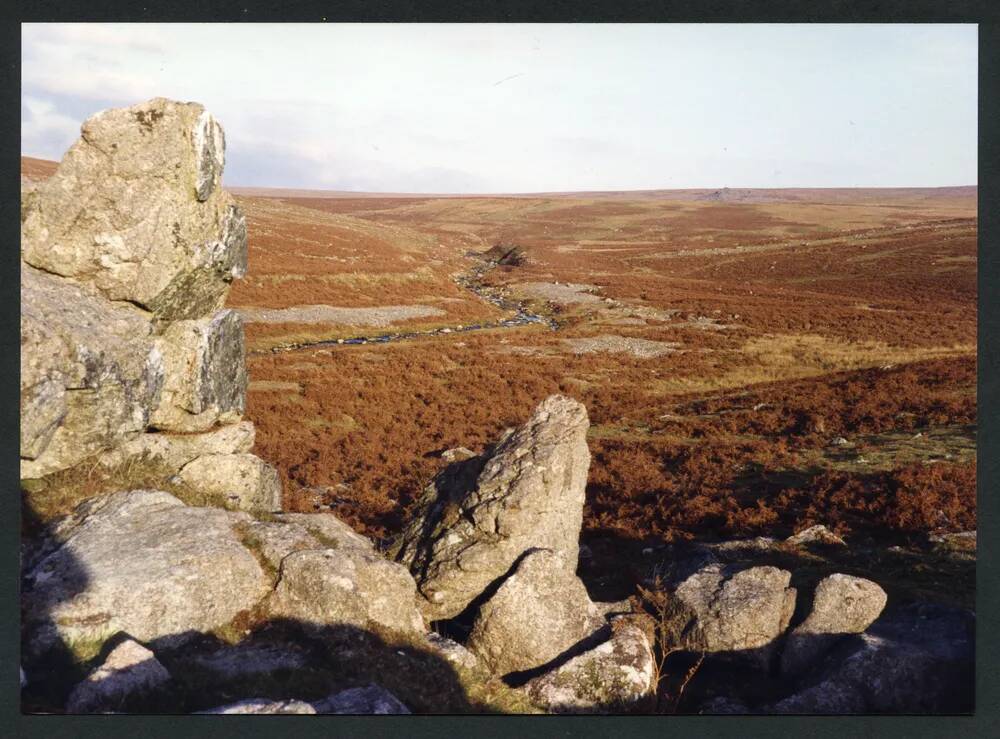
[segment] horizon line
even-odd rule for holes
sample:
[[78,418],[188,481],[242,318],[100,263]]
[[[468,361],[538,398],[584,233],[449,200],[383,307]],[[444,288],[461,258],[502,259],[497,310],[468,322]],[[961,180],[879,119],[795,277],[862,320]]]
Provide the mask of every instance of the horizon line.
[[[624,188],[592,188],[580,190],[534,190],[494,192],[434,192],[391,190],[351,190],[303,185],[261,185],[229,184],[223,186],[230,190],[290,190],[364,196],[391,195],[398,196],[449,197],[510,197],[603,194],[613,193],[636,194],[662,192],[690,192],[753,191],[780,192],[796,190],[922,190],[970,188],[978,188],[978,183],[931,185],[796,185],[777,187],[745,186],[739,185]],[[20,157],[58,165],[61,161],[20,152]]]

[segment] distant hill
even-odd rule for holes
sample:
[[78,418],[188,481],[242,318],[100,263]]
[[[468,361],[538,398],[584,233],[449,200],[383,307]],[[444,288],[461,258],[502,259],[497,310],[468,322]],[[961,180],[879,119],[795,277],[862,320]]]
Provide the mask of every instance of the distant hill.
[[[280,188],[232,186],[225,188],[236,195],[252,197],[354,199],[387,198],[474,198],[479,197],[605,199],[696,201],[740,203],[796,202],[800,201],[840,203],[849,202],[876,202],[883,199],[923,201],[940,198],[977,198],[978,186],[972,185],[929,188],[760,188],[676,189],[602,191],[570,191],[527,193],[486,193],[472,194],[364,192],[299,188]],[[31,157],[21,156],[21,177],[31,180],[44,179],[54,173],[58,162]]]
[[33,180],[39,180],[46,179],[54,173],[59,163],[53,161],[23,156],[21,156],[20,173],[22,178]]

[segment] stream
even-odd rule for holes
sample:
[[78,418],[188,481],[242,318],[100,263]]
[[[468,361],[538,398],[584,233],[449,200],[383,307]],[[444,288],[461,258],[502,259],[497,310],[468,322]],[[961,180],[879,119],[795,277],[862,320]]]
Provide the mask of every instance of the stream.
[[413,339],[426,336],[443,335],[490,329],[513,328],[535,324],[544,324],[554,331],[560,327],[554,319],[530,311],[524,302],[513,300],[504,296],[499,289],[487,286],[482,281],[483,276],[498,265],[496,261],[489,261],[453,278],[458,285],[471,292],[481,299],[505,311],[515,312],[513,317],[496,321],[448,326],[431,329],[403,332],[389,332],[380,334],[289,344],[251,352],[250,354],[281,353],[309,348],[354,345],[380,344]]

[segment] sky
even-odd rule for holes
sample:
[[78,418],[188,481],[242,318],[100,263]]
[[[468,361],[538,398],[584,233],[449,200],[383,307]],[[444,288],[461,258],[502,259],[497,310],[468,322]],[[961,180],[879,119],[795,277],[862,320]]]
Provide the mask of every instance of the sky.
[[130,105],[158,96],[202,102],[223,124],[227,142],[226,185],[394,192],[479,193],[739,187],[865,187],[973,185],[977,182],[977,29],[975,25],[393,24],[26,24],[22,26],[22,154],[58,160],[78,136],[81,122],[101,109]]

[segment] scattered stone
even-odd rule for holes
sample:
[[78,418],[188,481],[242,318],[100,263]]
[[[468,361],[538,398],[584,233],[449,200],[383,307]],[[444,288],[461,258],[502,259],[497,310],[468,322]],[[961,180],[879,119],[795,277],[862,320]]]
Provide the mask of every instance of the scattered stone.
[[845,542],[842,538],[831,531],[825,525],[819,524],[807,528],[786,539],[784,543],[794,546],[800,546],[812,544],[843,546]]
[[169,682],[171,676],[152,652],[131,639],[127,639],[110,652],[103,664],[72,690],[67,701],[66,712],[71,714],[115,712],[121,710],[126,702],[139,696],[149,695]]
[[446,462],[451,463],[468,460],[477,456],[475,452],[464,447],[459,447],[448,449],[441,453],[440,458]]
[[797,674],[806,670],[843,635],[861,633],[877,619],[885,606],[887,598],[885,591],[873,581],[842,574],[835,574],[823,579],[816,588],[812,609],[806,619],[789,634],[781,657],[781,671],[787,675]]
[[582,354],[599,352],[618,353],[628,353],[639,358],[651,358],[675,352],[680,345],[675,342],[667,342],[611,335],[601,335],[603,336],[566,339],[561,340],[574,354]]
[[752,539],[743,539],[712,543],[704,543],[699,546],[715,555],[735,557],[759,554],[770,551],[775,547],[776,540],[770,537],[759,536]]
[[[320,304],[318,305],[305,305],[279,309],[269,308],[240,308],[239,312],[247,323],[315,323],[375,327],[387,327],[400,322],[416,318],[437,317],[445,316],[446,312],[433,306],[417,305],[394,305],[363,308],[359,307],[340,307]],[[344,339],[337,339],[338,344],[344,343]]]
[[589,422],[583,404],[557,394],[543,401],[526,424],[508,432],[484,455],[448,466],[425,491],[417,516],[408,524],[396,547],[397,559],[407,564],[416,579],[423,600],[420,606],[429,620],[448,619],[458,614],[493,582],[507,574],[524,551],[543,547],[561,555],[568,573],[575,574],[585,488],[590,457],[585,438]]
[[156,640],[173,643],[226,624],[240,612],[252,608],[267,592],[271,584],[255,558],[240,542],[232,527],[235,515],[218,509],[188,507],[167,493],[148,489],[103,495],[84,502],[53,528],[51,550],[26,570],[26,588],[23,594],[29,651],[36,654],[60,643],[101,642],[121,630],[146,643]]
[[357,550],[324,549],[292,552],[282,560],[277,584],[266,605],[271,618],[286,618],[316,627],[348,625],[372,631],[394,634],[424,634],[425,626],[416,605],[416,585],[405,568],[376,555]]
[[318,713],[312,704],[298,700],[274,700],[266,698],[252,698],[227,705],[203,711],[195,712],[199,714],[304,714],[313,715]]
[[684,649],[698,652],[743,654],[764,667],[769,660],[777,637],[786,630],[794,610],[796,590],[789,587],[790,573],[772,566],[755,567],[738,571],[719,564],[710,564],[688,577],[676,587],[668,600],[665,624],[669,641]]
[[252,454],[209,454],[198,457],[183,467],[178,474],[184,484],[217,500],[218,504],[249,512],[270,513],[281,509],[281,484],[277,469]]
[[554,713],[616,712],[636,707],[637,703],[652,696],[655,688],[655,660],[649,640],[639,627],[628,624],[615,628],[611,638],[598,646],[570,660],[553,671],[529,681],[525,687],[532,700]]
[[513,285],[513,292],[515,296],[546,301],[559,304],[592,303],[601,303],[601,298],[591,293],[599,288],[595,285],[586,284],[533,282],[526,282]]
[[169,321],[207,315],[223,305],[230,282],[246,273],[246,220],[220,184],[224,160],[224,136],[221,128],[201,105],[157,98],[129,108],[109,109],[94,115],[83,124],[81,137],[68,151],[54,174],[36,187],[22,212],[21,233],[23,261],[47,272],[94,284],[109,300],[132,302]]
[[929,540],[940,548],[952,554],[960,555],[967,554],[974,557],[977,550],[977,531],[969,531],[936,535],[930,535]]
[[606,624],[602,612],[591,601],[583,584],[567,565],[561,555],[548,550],[534,550],[525,555],[512,575],[507,578],[493,596],[481,606],[466,646],[480,658],[491,671],[501,675],[536,668],[552,660],[591,636]]
[[835,446],[846,446],[850,444],[850,443],[846,438],[842,437],[836,437],[832,440],[831,444]]
[[365,715],[410,715],[409,709],[391,693],[378,685],[371,684],[367,686],[352,688],[339,692],[313,704],[317,714]]
[[427,637],[429,647],[445,660],[457,666],[467,669],[473,669],[479,664],[475,655],[459,643],[454,641],[435,632],[430,632]]

